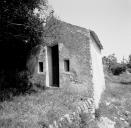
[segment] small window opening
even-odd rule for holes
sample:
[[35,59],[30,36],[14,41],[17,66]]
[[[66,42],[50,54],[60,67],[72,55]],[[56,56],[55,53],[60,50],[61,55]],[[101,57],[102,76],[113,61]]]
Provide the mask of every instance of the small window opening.
[[39,73],[42,73],[43,71],[43,62],[39,62]]
[[69,72],[70,70],[70,65],[68,64],[70,64],[69,60],[64,60],[64,67],[66,72]]

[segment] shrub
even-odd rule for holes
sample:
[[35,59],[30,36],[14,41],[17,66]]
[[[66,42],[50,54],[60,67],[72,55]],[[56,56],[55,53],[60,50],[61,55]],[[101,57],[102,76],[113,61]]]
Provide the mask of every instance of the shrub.
[[30,73],[27,71],[23,71],[19,73],[16,75],[16,80],[17,88],[19,91],[19,92],[23,93],[27,91],[31,88],[31,83],[29,81],[30,76],[31,77]]
[[31,88],[32,85],[31,84],[28,80],[30,76],[30,73],[27,71],[23,71],[18,73],[12,72],[3,72],[2,75],[4,75],[0,77],[0,101],[3,101],[12,99],[13,96],[27,93]]
[[119,64],[115,64],[111,66],[111,71],[113,75],[119,75],[126,71],[126,66],[123,65],[118,63]]
[[127,68],[127,70],[130,74],[131,72],[131,68]]

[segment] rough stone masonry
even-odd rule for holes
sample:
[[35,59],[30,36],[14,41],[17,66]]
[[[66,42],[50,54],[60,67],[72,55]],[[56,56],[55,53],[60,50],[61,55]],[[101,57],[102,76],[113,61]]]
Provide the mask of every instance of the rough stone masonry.
[[42,44],[41,45],[34,48],[32,53],[29,59],[27,64],[28,68],[32,74],[33,77],[32,77],[31,81],[35,84],[39,84],[42,86],[51,87],[55,87],[64,88],[70,91],[79,93],[80,95],[84,95],[89,98],[93,98],[94,100],[95,106],[97,109],[101,95],[105,87],[105,83],[103,69],[101,54],[102,46],[97,36],[94,31],[77,26],[66,23],[60,20],[59,34],[58,38],[51,37],[49,36],[45,37]]

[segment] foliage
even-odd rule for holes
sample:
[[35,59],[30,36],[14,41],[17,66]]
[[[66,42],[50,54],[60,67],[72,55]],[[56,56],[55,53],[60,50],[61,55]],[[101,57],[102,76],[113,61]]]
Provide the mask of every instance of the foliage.
[[126,68],[127,67],[123,65],[118,63],[119,64],[115,64],[111,66],[111,71],[113,74],[114,75],[118,75],[123,73],[124,71],[125,73]]
[[[49,19],[54,16],[52,14],[53,10],[49,8],[47,0],[1,0],[0,3],[0,55],[1,60],[0,67],[0,91],[16,89],[20,90],[23,92],[24,89],[28,89],[29,85],[28,80],[30,76],[27,70],[26,64],[29,56],[33,48],[38,45],[42,43],[43,38],[46,32],[45,31],[44,26],[47,21],[46,19]],[[53,20],[51,23],[51,27],[55,24],[57,20]],[[37,9],[37,12],[33,11]]]
[[131,68],[131,53],[128,58],[128,61],[127,66],[130,70]]
[[[31,43],[31,45],[33,45],[37,42],[39,42],[42,32],[42,23],[45,22],[41,20],[37,17],[39,16],[34,15],[34,9],[38,7],[39,6],[38,4],[42,1],[38,0],[3,0],[1,1],[0,2],[0,7],[1,5],[0,12],[0,20],[1,18],[0,27],[0,34],[1,44],[4,41],[8,42],[11,39],[15,40],[17,39],[23,41],[21,42],[26,44]],[[45,5],[44,5],[42,6],[47,6]]]
[[116,59],[115,54],[112,54],[106,57],[105,55],[103,58],[103,63],[105,66],[105,71],[106,69],[108,73],[112,73],[114,75],[118,75],[126,71],[126,66],[127,64],[123,61],[120,63],[117,62],[117,57]]
[[29,90],[31,86],[31,82],[30,84],[29,80],[31,76],[29,72],[27,71],[21,71],[20,73],[19,71],[17,75],[16,73],[16,81],[17,87],[19,91],[19,92],[24,93],[28,90]]
[[112,54],[106,57],[105,55],[102,59],[102,60],[106,70],[109,72],[111,72],[112,65],[113,67],[116,63],[117,65],[117,57],[116,59],[115,54]]

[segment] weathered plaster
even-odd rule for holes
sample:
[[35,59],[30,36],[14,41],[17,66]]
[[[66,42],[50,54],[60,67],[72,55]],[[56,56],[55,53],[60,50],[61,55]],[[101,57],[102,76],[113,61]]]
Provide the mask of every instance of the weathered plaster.
[[98,108],[100,99],[101,97],[101,95],[105,88],[105,82],[104,77],[103,66],[102,61],[101,50],[100,48],[95,41],[91,35],[90,42],[91,48],[91,52],[92,68],[93,79],[94,95],[95,107]]

